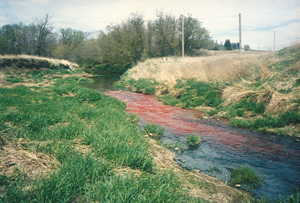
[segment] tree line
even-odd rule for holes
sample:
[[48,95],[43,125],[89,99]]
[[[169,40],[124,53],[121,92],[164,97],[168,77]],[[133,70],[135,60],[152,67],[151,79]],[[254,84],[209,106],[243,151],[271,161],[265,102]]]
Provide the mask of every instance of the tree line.
[[[70,28],[55,30],[51,23],[51,19],[47,15],[34,23],[28,24],[21,23],[5,25],[0,28],[0,54],[26,54],[67,59],[82,64],[88,64],[92,65],[99,64],[124,66],[128,67],[136,63],[141,60],[151,57],[177,56],[181,54],[181,46],[182,22],[183,18],[163,13],[158,13],[157,17],[153,20],[146,22],[142,16],[137,14],[133,14],[125,21],[119,24],[113,25],[109,25],[105,31],[100,31],[97,37],[91,37],[88,33]],[[199,20],[189,15],[184,18],[184,30],[185,50],[186,54],[191,56],[199,54],[199,49],[215,49],[220,48],[220,45],[212,40],[208,31],[204,28]]]

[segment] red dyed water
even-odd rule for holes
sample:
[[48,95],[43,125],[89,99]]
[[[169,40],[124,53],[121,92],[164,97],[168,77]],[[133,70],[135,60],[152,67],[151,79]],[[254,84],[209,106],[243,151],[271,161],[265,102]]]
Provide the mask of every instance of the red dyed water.
[[167,128],[171,132],[175,134],[189,134],[200,135],[205,139],[213,140],[216,143],[228,146],[237,151],[248,151],[266,154],[274,154],[286,157],[292,154],[297,155],[296,151],[287,149],[282,145],[267,140],[263,140],[258,137],[236,131],[229,130],[224,128],[199,122],[196,116],[197,112],[193,110],[189,110],[163,104],[156,100],[154,96],[135,93],[124,91],[109,91],[105,93],[126,103],[127,105],[127,111],[136,115],[146,122],[160,125]]

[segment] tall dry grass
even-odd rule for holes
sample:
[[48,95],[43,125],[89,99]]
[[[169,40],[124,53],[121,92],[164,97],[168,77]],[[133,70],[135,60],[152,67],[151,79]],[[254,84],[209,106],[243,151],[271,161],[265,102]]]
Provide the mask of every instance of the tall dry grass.
[[138,79],[142,78],[153,79],[159,82],[167,84],[169,86],[176,84],[176,80],[181,79],[194,79],[205,82],[212,82],[231,81],[248,76],[252,76],[256,73],[261,74],[266,74],[267,69],[263,69],[263,64],[264,58],[270,54],[268,53],[255,52],[247,53],[234,53],[232,52],[228,54],[207,56],[203,57],[190,57],[180,58],[176,57],[160,58],[149,59],[138,64],[130,70],[128,72],[128,77],[134,79]]
[[66,60],[58,59],[43,57],[28,55],[0,55],[0,69],[1,67],[1,66],[5,66],[5,65],[9,60],[9,64],[17,62],[21,60],[23,61],[22,65],[29,63],[29,64],[32,63],[38,64],[40,62],[46,62],[50,64],[51,65],[59,67],[61,66],[66,67],[72,70],[73,70],[79,67],[76,63],[72,63],[72,62]]

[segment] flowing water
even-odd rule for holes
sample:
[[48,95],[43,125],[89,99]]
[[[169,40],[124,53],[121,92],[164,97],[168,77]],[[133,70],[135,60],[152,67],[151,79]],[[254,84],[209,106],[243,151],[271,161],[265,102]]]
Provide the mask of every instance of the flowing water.
[[249,131],[227,126],[219,122],[199,119],[196,111],[183,109],[176,107],[164,105],[153,96],[123,91],[110,91],[105,93],[126,103],[128,112],[137,115],[143,123],[153,123],[164,127],[166,131],[161,141],[166,144],[176,144],[185,143],[186,136],[191,134],[201,136],[202,141],[199,147],[193,150],[185,150],[176,154],[177,162],[183,167],[190,169],[197,169],[205,173],[227,182],[230,177],[230,171],[235,168],[242,166],[246,166],[255,170],[257,174],[264,179],[262,186],[257,189],[250,191],[253,195],[266,197],[272,199],[288,195],[300,186],[300,144],[299,140],[293,138],[280,136],[254,133]]

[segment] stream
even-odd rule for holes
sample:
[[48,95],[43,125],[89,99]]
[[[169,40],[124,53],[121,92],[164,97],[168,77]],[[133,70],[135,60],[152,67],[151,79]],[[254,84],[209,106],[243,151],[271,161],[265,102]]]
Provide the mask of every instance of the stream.
[[254,133],[248,130],[230,127],[218,121],[197,118],[197,111],[184,109],[177,107],[165,105],[158,101],[154,96],[135,93],[124,91],[118,91],[112,90],[112,83],[118,79],[96,78],[94,83],[88,86],[101,91],[106,91],[105,94],[121,100],[127,104],[127,111],[138,116],[141,120],[141,124],[150,123],[157,124],[165,128],[165,132],[160,141],[164,144],[183,145],[186,141],[186,135],[191,135],[201,136],[201,143],[198,148],[191,150],[185,150],[176,153],[176,161],[183,167],[189,169],[196,169],[209,175],[228,183],[230,176],[230,171],[241,166],[246,166],[252,168],[259,176],[263,178],[263,184],[259,188],[248,191],[258,197],[265,197],[272,200],[289,195],[299,188],[300,184],[300,142],[295,138],[276,135]]

